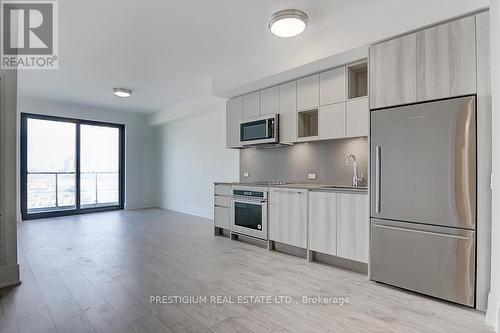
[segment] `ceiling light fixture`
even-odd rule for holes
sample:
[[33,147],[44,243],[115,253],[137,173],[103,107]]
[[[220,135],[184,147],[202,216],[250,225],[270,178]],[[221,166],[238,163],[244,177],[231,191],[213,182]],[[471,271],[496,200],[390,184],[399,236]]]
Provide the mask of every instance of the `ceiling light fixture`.
[[292,9],[286,9],[277,12],[272,15],[269,22],[268,26],[270,31],[276,36],[285,38],[297,36],[305,30],[306,25],[308,21],[308,16],[303,12],[298,10]]
[[116,96],[123,98],[130,97],[132,93],[132,90],[124,88],[114,88],[113,90],[113,94]]

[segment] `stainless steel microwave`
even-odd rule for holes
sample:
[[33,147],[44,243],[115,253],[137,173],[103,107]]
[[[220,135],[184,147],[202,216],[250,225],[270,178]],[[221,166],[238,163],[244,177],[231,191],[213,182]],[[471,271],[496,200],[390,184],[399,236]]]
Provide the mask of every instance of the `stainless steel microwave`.
[[272,114],[251,119],[240,122],[240,140],[242,145],[254,145],[272,143],[279,143],[279,114]]

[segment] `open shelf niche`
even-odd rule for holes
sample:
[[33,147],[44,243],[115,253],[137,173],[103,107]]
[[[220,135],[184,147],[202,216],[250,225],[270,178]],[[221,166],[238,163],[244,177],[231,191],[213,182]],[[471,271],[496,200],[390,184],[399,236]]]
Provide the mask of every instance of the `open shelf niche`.
[[298,114],[298,137],[301,138],[314,137],[318,136],[318,109],[311,109],[313,110],[299,111]]
[[362,62],[364,63],[360,63],[348,66],[348,99],[352,99],[367,96],[368,94],[368,69],[367,62]]

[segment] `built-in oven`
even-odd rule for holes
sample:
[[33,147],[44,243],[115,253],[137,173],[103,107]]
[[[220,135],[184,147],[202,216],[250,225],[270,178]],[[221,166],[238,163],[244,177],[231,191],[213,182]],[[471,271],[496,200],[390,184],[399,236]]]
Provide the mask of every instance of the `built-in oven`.
[[271,114],[273,115],[268,115],[254,118],[249,120],[242,121],[240,124],[240,140],[242,145],[253,145],[271,143],[279,143],[279,114]]
[[268,240],[268,205],[267,198],[268,194],[267,187],[233,186],[231,204],[231,232],[248,236],[264,240]]

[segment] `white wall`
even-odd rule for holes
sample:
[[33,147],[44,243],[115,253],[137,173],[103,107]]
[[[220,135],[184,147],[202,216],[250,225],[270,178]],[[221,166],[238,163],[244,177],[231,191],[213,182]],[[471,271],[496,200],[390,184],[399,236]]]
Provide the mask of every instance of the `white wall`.
[[[18,116],[23,112],[100,121],[125,124],[125,143],[126,147],[125,156],[126,161],[125,170],[125,209],[135,209],[157,206],[156,187],[156,142],[155,129],[149,125],[147,115],[131,113],[74,104],[29,98],[18,98]],[[20,211],[19,200],[20,196],[18,193],[18,215]]]
[[499,332],[500,318],[500,205],[499,207],[500,199],[500,0],[492,0],[490,10],[491,44],[492,80],[492,239],[491,262],[491,288],[488,303],[487,322],[495,327]]
[[160,127],[158,135],[159,159],[160,207],[205,217],[213,219],[213,181],[231,181],[238,180],[239,174],[239,154],[237,150],[226,149],[226,124],[225,109],[191,118],[168,123]]

